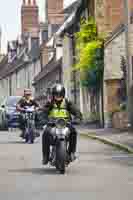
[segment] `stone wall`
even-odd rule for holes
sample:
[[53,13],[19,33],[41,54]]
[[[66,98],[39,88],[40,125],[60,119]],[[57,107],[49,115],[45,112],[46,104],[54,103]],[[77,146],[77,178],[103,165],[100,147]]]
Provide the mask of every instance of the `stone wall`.
[[114,128],[124,130],[122,129],[127,129],[128,127],[128,116],[127,112],[118,112],[114,113],[114,114],[112,118],[112,124]]
[[121,79],[122,77],[122,72],[120,68],[121,64],[121,56],[124,56],[125,58],[125,32],[123,31],[112,35],[112,37],[106,42],[105,47],[105,52],[104,50],[105,55],[104,59],[105,67],[104,76],[104,80],[117,79]]
[[120,86],[120,80],[118,79],[119,80],[115,79],[113,79],[111,80],[105,81],[106,92],[106,96],[107,100],[106,107],[107,112],[110,113],[117,109],[119,105],[118,94],[118,90]]
[[118,27],[116,32],[114,32],[110,38],[108,40],[105,45],[105,52],[104,64],[105,62],[104,69],[104,109],[105,119],[105,123],[108,127],[108,124],[110,120],[110,113],[114,111],[119,106],[118,91],[118,90],[120,86],[120,81],[123,75],[123,74],[120,67],[121,67],[121,56],[124,56],[125,58],[125,32],[122,26],[121,26],[119,27]]

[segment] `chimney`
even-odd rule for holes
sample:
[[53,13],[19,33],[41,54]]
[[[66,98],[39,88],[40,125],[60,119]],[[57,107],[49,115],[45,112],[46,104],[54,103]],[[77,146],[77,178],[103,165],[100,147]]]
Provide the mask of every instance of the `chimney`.
[[39,36],[39,9],[37,5],[35,0],[23,0],[23,3],[21,9],[21,31],[22,35],[24,35],[28,33],[31,33],[33,31],[35,35],[35,31],[36,33],[36,35]]
[[41,41],[42,45],[41,46],[41,63],[42,69],[48,62],[48,49],[46,45],[46,44],[48,40],[48,0],[44,0],[44,20],[40,25]]
[[48,0],[48,6],[47,4],[48,12],[48,20],[50,24],[62,24],[64,20],[64,14],[59,14],[62,9],[63,11],[63,4],[64,0]]
[[33,0],[33,5],[36,5],[36,0]]
[[44,23],[43,21],[40,25],[41,34],[41,38],[42,42],[47,41],[48,41],[48,0],[44,0]]
[[27,5],[26,4],[26,0],[23,0],[23,6]]
[[28,0],[28,5],[31,5],[31,0]]

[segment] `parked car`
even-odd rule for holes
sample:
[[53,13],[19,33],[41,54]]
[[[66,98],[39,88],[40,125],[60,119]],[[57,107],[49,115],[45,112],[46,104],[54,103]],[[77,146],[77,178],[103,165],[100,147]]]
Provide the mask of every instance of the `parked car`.
[[16,105],[19,100],[20,100],[21,96],[10,96],[6,98],[0,108],[0,129],[4,129],[4,130],[9,128],[12,127],[10,128],[15,128],[19,127],[19,117],[20,113],[16,110]]

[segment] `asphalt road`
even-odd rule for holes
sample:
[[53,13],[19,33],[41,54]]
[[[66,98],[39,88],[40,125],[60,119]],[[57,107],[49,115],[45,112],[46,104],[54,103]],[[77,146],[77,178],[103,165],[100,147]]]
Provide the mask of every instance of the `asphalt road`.
[[35,144],[24,144],[18,136],[19,132],[0,132],[0,200],[29,200],[27,199],[35,200],[63,200],[112,200],[133,200],[133,156],[127,154],[114,149],[106,145],[88,139],[80,138],[78,149],[78,159],[70,166],[69,166],[65,175],[59,175],[54,168],[48,166],[44,167],[41,163],[41,139],[37,139]]

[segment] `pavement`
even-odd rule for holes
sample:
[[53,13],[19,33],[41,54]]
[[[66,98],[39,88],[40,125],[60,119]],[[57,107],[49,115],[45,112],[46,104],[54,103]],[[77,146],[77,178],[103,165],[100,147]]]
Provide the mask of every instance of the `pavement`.
[[96,128],[88,125],[89,126],[81,125],[83,126],[79,125],[81,126],[76,126],[76,127],[78,131],[81,135],[86,136],[92,139],[95,139],[107,144],[114,146],[130,153],[133,153],[133,132],[129,131],[131,132],[126,131],[122,131],[118,129],[109,128],[101,129]]
[[89,200],[87,199],[96,200],[132,200],[133,198],[133,155],[129,154],[118,149],[114,149],[113,147],[94,140],[87,139],[83,137],[78,137],[78,153],[79,155],[76,161],[71,164],[67,169],[65,175],[61,175],[56,172],[55,168],[48,166],[42,166],[41,161],[41,137],[36,139],[35,144],[25,144],[19,137],[19,131],[12,131],[10,132],[0,132],[0,200],[25,200],[29,199],[36,200],[72,200]]

